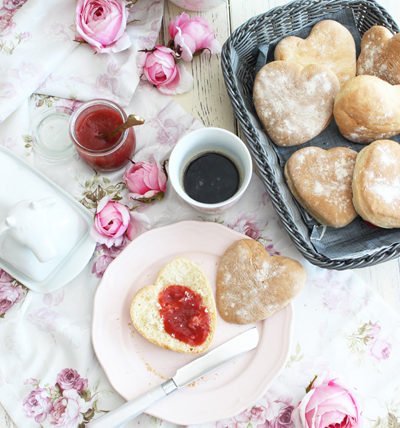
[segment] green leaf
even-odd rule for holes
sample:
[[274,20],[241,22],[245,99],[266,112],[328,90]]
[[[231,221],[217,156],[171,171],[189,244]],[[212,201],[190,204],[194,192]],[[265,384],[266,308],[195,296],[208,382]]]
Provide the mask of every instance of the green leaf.
[[84,414],[83,412],[83,417],[86,422],[88,422],[93,418],[95,414],[95,410],[93,408],[89,408]]
[[91,394],[89,390],[85,390],[80,393],[82,394],[80,394],[83,399],[87,402],[89,402],[90,401],[92,397],[91,398]]
[[155,201],[159,201],[163,199],[164,195],[164,192],[161,192],[161,191],[154,196],[150,198],[131,198],[133,199],[140,202],[147,204],[151,203]]

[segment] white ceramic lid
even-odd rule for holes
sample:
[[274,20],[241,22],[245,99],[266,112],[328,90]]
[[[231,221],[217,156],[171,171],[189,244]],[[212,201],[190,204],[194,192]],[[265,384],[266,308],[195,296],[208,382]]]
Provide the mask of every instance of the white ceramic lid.
[[89,260],[95,248],[95,242],[90,236],[92,220],[89,212],[59,187],[16,157],[8,150],[0,149],[0,267],[29,288],[45,292],[62,286],[76,276]]

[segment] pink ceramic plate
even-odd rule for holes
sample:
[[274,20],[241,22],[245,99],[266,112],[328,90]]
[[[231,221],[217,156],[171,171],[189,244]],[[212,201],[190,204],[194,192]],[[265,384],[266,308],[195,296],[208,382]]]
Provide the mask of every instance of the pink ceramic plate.
[[[93,327],[93,345],[98,358],[114,388],[127,400],[144,393],[154,386],[173,376],[178,368],[192,360],[195,356],[176,353],[158,347],[148,342],[138,334],[130,324],[129,309],[132,298],[138,289],[153,282],[162,266],[177,256],[183,256],[198,264],[208,277],[211,285],[215,288],[216,269],[221,255],[234,241],[245,238],[244,236],[216,223],[186,221],[146,232],[134,240],[108,268],[98,288],[94,304]],[[292,307],[288,306],[267,320],[259,323],[260,343],[256,349],[226,364],[187,387],[175,393],[148,409],[149,414],[174,423],[183,425],[203,423],[232,416],[252,405],[265,391],[284,365],[289,351],[292,319]],[[250,327],[226,323],[219,316],[213,346],[216,346]]]

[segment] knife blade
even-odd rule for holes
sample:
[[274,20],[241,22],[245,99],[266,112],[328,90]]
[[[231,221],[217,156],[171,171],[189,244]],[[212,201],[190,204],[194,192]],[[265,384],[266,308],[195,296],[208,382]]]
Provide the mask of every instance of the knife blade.
[[146,393],[134,399],[127,402],[118,408],[95,420],[85,426],[92,428],[107,428],[118,427],[142,413],[149,407],[156,402],[182,387],[187,385],[224,363],[231,360],[236,357],[257,347],[259,339],[259,335],[257,327],[252,327],[198,358],[177,370],[176,374],[170,379],[152,389]]

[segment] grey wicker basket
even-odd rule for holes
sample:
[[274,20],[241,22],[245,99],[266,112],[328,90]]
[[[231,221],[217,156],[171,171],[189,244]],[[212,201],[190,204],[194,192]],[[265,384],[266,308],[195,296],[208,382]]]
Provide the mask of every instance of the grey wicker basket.
[[252,91],[259,51],[259,46],[272,43],[289,34],[338,12],[352,10],[357,28],[361,35],[373,25],[382,25],[395,32],[399,32],[399,28],[386,10],[373,0],[297,0],[281,7],[274,8],[263,14],[252,18],[233,32],[224,45],[222,51],[222,67],[226,86],[234,111],[256,164],[260,176],[270,196],[274,206],[283,224],[297,248],[310,262],[321,267],[341,270],[369,266],[398,257],[400,253],[400,239],[392,244],[377,248],[368,248],[362,255],[345,254],[341,257],[331,258],[317,251],[310,238],[310,234],[299,206],[294,204],[290,205],[288,201],[293,199],[282,179],[282,166],[279,162],[275,147],[263,130],[261,125],[254,118],[254,109],[252,101]]

